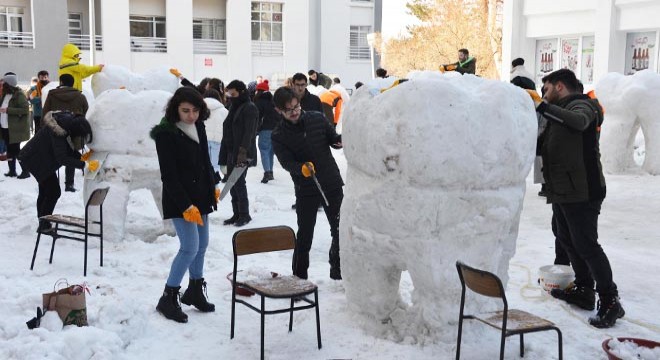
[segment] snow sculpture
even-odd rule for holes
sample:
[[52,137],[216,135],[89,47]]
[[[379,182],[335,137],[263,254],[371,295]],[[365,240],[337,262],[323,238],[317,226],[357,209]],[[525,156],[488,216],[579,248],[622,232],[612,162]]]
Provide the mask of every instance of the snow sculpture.
[[647,172],[654,175],[660,174],[660,113],[660,103],[657,98],[660,91],[660,75],[649,70],[645,70],[628,77],[618,73],[609,73],[600,80],[596,86],[595,92],[605,111],[605,115],[601,133],[600,144],[603,168],[609,173],[623,173],[635,167],[633,156],[635,138],[640,126],[644,136],[646,153],[642,169]]
[[[103,92],[87,113],[94,135],[93,142],[88,146],[96,152],[105,151],[110,153],[102,166],[103,170],[95,179],[85,179],[85,200],[94,189],[109,184],[111,190],[104,204],[104,231],[107,239],[118,241],[123,239],[129,196],[132,190],[145,188],[151,192],[162,215],[161,201],[162,186],[155,145],[149,137],[149,131],[162,120],[166,105],[172,94],[166,91],[154,90],[144,91],[134,94],[126,90],[115,89]],[[173,233],[169,222],[165,222],[160,228],[146,227],[134,235],[146,241],[152,241],[164,233]]]
[[102,92],[111,89],[125,88],[134,94],[145,90],[161,90],[174,93],[179,86],[179,80],[169,72],[168,68],[163,66],[149,70],[142,74],[137,74],[124,67],[115,65],[106,65],[102,72],[95,74],[92,80],[92,87],[94,95],[98,97]]
[[[509,84],[468,76],[451,76],[432,73],[419,73],[410,75],[410,80],[382,93],[359,88],[346,111],[343,138],[344,150],[348,165],[344,200],[341,211],[340,242],[344,283],[349,304],[354,310],[372,320],[371,324],[390,323],[395,336],[417,338],[432,333],[451,341],[455,335],[455,327],[446,324],[456,322],[460,289],[455,263],[459,259],[473,266],[495,272],[506,285],[509,261],[514,254],[526,178],[534,158],[537,124],[533,103],[525,92]],[[400,274],[407,269],[413,281],[412,306],[407,307],[399,297]]]

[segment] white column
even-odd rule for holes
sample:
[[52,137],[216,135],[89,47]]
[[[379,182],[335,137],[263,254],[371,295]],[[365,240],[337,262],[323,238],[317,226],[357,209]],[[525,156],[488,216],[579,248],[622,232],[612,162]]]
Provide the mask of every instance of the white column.
[[[611,54],[618,51],[616,44],[616,28],[617,12],[614,0],[600,0],[599,5],[596,9],[596,15],[594,34],[595,38],[594,59],[594,76],[595,82],[609,72],[614,71],[623,72],[623,63],[620,69],[614,69],[617,63],[616,58],[616,54]],[[626,49],[625,46],[620,49]],[[622,54],[626,51],[620,51]]]
[[246,84],[253,80],[251,41],[251,1],[241,0],[227,0],[226,7],[227,15],[226,19],[227,31],[228,62],[230,78],[223,80],[227,83],[235,79],[243,80]]
[[129,12],[129,0],[101,0],[101,17],[104,59],[106,64],[118,65],[131,68],[130,35]]
[[[193,7],[192,0],[166,0],[166,29],[168,53],[170,66],[178,68],[184,76],[192,77],[194,73],[193,36],[192,22],[193,14]],[[189,79],[195,81],[198,79]]]

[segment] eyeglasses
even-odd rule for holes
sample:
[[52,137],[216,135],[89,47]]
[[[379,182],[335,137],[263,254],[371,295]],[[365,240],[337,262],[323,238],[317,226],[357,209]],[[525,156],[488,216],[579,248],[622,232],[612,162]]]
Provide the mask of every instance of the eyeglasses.
[[291,114],[295,112],[297,112],[301,110],[301,107],[299,103],[298,105],[293,108],[285,108],[284,107],[283,112],[287,114]]

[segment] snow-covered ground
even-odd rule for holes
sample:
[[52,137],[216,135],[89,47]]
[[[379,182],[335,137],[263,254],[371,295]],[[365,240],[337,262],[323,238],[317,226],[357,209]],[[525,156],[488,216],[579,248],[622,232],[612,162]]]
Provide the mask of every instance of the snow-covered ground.
[[[186,325],[167,320],[155,311],[155,306],[162,291],[172,258],[178,249],[178,239],[162,235],[153,244],[142,241],[130,233],[144,233],[145,226],[157,228],[160,220],[149,191],[139,190],[131,194],[125,240],[105,239],[104,267],[98,267],[98,241],[91,240],[87,278],[82,277],[83,248],[81,243],[62,240],[56,245],[53,264],[48,264],[50,237],[42,240],[33,272],[29,268],[35,241],[37,184],[34,179],[20,180],[0,176],[0,294],[0,359],[178,359],[256,359],[259,355],[259,315],[243,306],[237,305],[236,338],[229,340],[231,287],[225,277],[232,269],[231,235],[238,228],[222,225],[222,220],[231,216],[230,203],[226,199],[211,217],[211,243],[207,253],[205,277],[209,285],[207,294],[216,305],[216,313],[204,314],[184,305],[184,310],[191,317]],[[511,308],[523,309],[556,322],[564,334],[564,359],[607,359],[600,343],[610,337],[635,337],[660,341],[660,261],[660,177],[645,175],[607,175],[608,196],[603,205],[599,228],[600,240],[611,262],[626,314],[612,329],[598,330],[588,325],[586,320],[590,312],[567,306],[542,293],[536,282],[538,267],[552,263],[554,243],[550,229],[550,206],[536,194],[540,188],[529,177],[516,252],[511,262],[507,294]],[[295,313],[293,332],[288,334],[288,314],[266,316],[266,359],[448,359],[454,357],[456,343],[427,343],[420,345],[405,340],[398,343],[389,339],[385,324],[380,338],[365,332],[358,322],[363,320],[349,312],[342,282],[330,281],[327,254],[330,241],[329,228],[324,215],[319,213],[311,256],[310,279],[319,285],[323,349],[317,350],[313,310]],[[50,291],[58,278],[67,278],[70,283],[88,282],[93,292],[87,298],[89,328],[68,327],[64,329],[43,325],[41,329],[28,330],[25,324],[41,305],[41,294]],[[253,220],[246,228],[286,224],[297,229],[295,213],[290,207],[294,200],[292,183],[287,173],[276,164],[274,181],[262,185],[260,167],[250,169],[247,178]],[[466,322],[461,353],[464,359],[494,359],[499,352],[499,333],[483,324]],[[556,359],[556,335],[550,331],[525,336],[526,359]],[[290,251],[272,254],[248,256],[239,264],[242,268],[265,269],[285,274],[290,274]],[[82,194],[64,192],[55,212],[83,215]],[[507,339],[506,358],[518,358],[518,337]],[[404,276],[401,285],[402,299],[410,301],[411,279]],[[335,155],[343,172],[347,163],[340,150]],[[83,180],[77,172],[76,186],[81,190]],[[4,161],[0,166],[1,174],[8,170]],[[448,325],[456,331],[456,322]]]

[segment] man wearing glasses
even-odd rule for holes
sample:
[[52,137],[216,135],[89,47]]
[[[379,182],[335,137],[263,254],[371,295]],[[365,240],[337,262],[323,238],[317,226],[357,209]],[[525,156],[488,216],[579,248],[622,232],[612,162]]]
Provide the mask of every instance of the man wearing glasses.
[[[298,229],[292,264],[293,274],[304,279],[308,279],[309,253],[312,243],[318,208],[322,205],[329,222],[332,240],[329,253],[330,271],[330,279],[341,280],[339,249],[339,212],[343,196],[343,182],[337,165],[329,147],[337,149],[342,147],[341,138],[320,111],[305,111],[298,97],[299,91],[296,83],[300,81],[294,76],[294,89],[282,87],[275,92],[273,99],[276,111],[283,119],[273,131],[272,136],[273,149],[283,168],[289,172],[294,183]],[[311,95],[305,90],[306,96]]]
[[293,82],[293,86],[292,88],[296,96],[303,111],[316,111],[323,112],[322,104],[319,97],[310,93],[307,89],[308,82],[307,78],[304,74],[300,73],[295,73],[292,78]]

